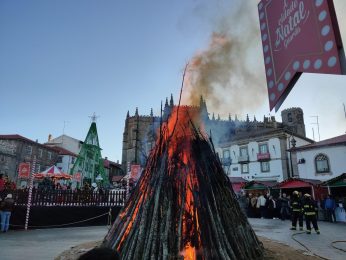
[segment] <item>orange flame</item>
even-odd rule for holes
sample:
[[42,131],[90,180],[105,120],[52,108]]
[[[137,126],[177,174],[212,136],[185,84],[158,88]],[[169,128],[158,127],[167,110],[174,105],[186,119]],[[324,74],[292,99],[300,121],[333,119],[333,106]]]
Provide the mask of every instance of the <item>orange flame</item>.
[[191,243],[188,243],[185,247],[184,252],[183,250],[183,254],[184,260],[196,260],[196,249],[189,244]]

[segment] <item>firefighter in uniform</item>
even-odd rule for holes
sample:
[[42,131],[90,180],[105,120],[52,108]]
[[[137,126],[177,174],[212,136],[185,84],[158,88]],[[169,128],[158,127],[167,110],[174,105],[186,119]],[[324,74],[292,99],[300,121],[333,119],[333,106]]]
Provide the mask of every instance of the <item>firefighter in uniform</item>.
[[292,213],[292,225],[291,230],[297,230],[297,220],[299,223],[299,230],[303,231],[303,208],[302,201],[299,195],[298,191],[294,191],[292,197],[291,203]]
[[317,234],[320,234],[319,228],[318,227],[316,213],[318,209],[317,206],[316,202],[312,199],[310,194],[305,194],[304,196],[305,198],[303,206],[304,215],[305,215],[307,234],[311,234],[311,222]]

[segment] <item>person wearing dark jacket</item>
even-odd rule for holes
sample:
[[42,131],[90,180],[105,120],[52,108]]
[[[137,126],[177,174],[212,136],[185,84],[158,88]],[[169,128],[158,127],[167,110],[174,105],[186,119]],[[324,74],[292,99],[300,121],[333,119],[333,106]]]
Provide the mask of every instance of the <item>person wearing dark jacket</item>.
[[302,212],[303,210],[301,198],[300,199],[298,191],[294,191],[292,195],[292,199],[290,205],[291,205],[292,213],[292,225],[291,230],[297,230],[297,220],[299,223],[299,228],[302,232],[303,228],[303,217]]
[[311,234],[311,222],[317,234],[320,234],[319,228],[318,227],[316,213],[318,209],[317,207],[317,203],[311,198],[310,194],[306,194],[304,196],[305,198],[304,202],[303,207],[306,223],[306,227],[307,231],[306,232],[307,234]]
[[12,197],[12,194],[7,194],[6,198],[4,200],[1,204],[0,206],[1,218],[1,232],[7,232],[9,228],[9,225],[11,214],[14,208],[14,201]]
[[283,192],[282,197],[279,198],[280,203],[281,207],[280,213],[281,219],[282,220],[284,221],[285,219],[289,218],[289,201],[287,197],[286,198],[286,193],[284,193]]

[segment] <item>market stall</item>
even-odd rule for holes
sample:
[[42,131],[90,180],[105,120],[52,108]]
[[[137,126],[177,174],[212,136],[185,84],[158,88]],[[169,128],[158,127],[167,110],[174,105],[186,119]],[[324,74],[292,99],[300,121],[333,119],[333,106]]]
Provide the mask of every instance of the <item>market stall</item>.
[[229,179],[231,183],[233,190],[236,194],[240,193],[240,190],[241,192],[243,186],[248,182],[246,179],[239,177],[229,177]]
[[302,194],[306,194],[307,193],[311,195],[314,200],[319,200],[324,196],[327,194],[327,190],[324,188],[320,186],[321,182],[322,181],[312,179],[290,178],[286,180],[285,180],[278,184],[277,188],[280,189],[280,194],[285,193],[290,196],[295,190],[302,193]]
[[244,185],[243,189],[249,193],[257,194],[258,193],[263,194],[264,192],[267,194],[274,195],[272,196],[277,197],[278,193],[278,191],[276,188],[276,187],[278,184],[278,182],[274,181],[250,181]]
[[37,181],[42,180],[46,178],[52,179],[53,182],[57,183],[58,181],[71,180],[72,180],[73,176],[63,172],[58,168],[54,165],[44,171],[39,173],[35,173],[34,176],[34,180]]
[[321,184],[322,187],[326,187],[328,191],[328,194],[332,196],[335,200],[337,206],[335,210],[336,221],[346,222],[346,215],[345,211],[346,205],[346,173],[344,173],[336,177],[326,181],[322,183]]

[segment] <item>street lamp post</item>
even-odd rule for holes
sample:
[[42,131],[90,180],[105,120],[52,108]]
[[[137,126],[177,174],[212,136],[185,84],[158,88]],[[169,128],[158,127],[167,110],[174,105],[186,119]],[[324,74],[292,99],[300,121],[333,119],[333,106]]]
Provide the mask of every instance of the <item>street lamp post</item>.
[[291,146],[289,151],[290,153],[290,162],[291,174],[292,176],[290,177],[294,177],[293,163],[292,160],[292,148],[293,150],[296,146],[296,140],[295,140],[293,135],[291,135],[290,142]]

